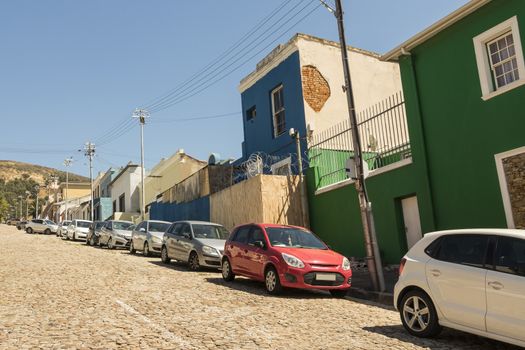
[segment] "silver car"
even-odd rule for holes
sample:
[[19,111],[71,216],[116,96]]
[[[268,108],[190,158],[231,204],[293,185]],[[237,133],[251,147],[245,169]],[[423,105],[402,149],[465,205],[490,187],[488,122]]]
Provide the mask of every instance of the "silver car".
[[67,229],[71,222],[70,220],[66,220],[59,223],[57,232],[56,233],[57,237],[61,237],[64,238],[67,234]]
[[69,225],[67,230],[66,239],[68,240],[70,239],[74,241],[77,240],[84,240],[86,239],[89,228],[92,222],[87,220],[78,220],[74,219],[76,220],[71,221],[70,225]]
[[52,221],[48,220],[38,219],[34,219],[32,220],[27,222],[25,226],[25,229],[27,233],[42,233],[47,234],[56,233],[58,229],[58,225]]
[[106,222],[106,223],[100,230],[98,243],[99,247],[106,246],[110,249],[114,249],[120,247],[126,248],[129,246],[131,239],[133,223],[129,221],[111,220]]
[[162,239],[165,231],[171,224],[170,222],[153,220],[147,220],[138,224],[133,231],[132,236],[132,240],[129,248],[132,255],[137,251],[142,251],[144,256],[151,256],[152,253],[160,253],[162,245]]
[[180,261],[187,262],[190,270],[196,271],[203,267],[220,268],[225,243],[230,233],[227,229],[218,224],[208,222],[196,221],[174,222],[164,234],[161,251],[161,260],[165,263],[169,263],[172,259]]

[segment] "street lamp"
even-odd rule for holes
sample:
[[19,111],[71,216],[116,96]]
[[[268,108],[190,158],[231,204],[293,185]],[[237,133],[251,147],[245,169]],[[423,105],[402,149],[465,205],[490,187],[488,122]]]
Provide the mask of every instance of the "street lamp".
[[308,210],[307,206],[306,191],[303,174],[302,156],[301,145],[301,139],[299,131],[292,128],[289,131],[289,136],[296,141],[296,145],[297,159],[299,171],[299,182],[301,201],[302,214],[303,224],[305,227],[309,227],[308,217],[307,212]]
[[34,186],[34,189],[36,193],[36,199],[35,214],[35,218],[37,219],[39,218],[38,211],[39,204],[38,199],[40,187],[38,184]]

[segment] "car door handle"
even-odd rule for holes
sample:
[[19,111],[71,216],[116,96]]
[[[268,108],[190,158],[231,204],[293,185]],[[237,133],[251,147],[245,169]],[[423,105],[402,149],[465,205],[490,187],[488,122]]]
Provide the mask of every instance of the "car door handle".
[[504,288],[503,284],[499,283],[501,282],[494,281],[490,281],[492,282],[488,282],[488,285],[492,287],[492,288],[496,290],[500,290]]
[[246,250],[245,248],[244,253],[247,254],[248,252],[247,248]]
[[441,275],[441,271],[436,269],[432,269],[434,270],[430,270],[431,274],[435,277],[439,277]]

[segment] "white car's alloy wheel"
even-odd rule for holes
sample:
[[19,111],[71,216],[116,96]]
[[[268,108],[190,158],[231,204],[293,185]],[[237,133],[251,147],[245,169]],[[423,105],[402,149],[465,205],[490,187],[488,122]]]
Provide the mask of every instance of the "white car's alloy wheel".
[[405,321],[407,326],[412,330],[416,332],[422,332],[426,330],[429,324],[430,320],[430,312],[428,306],[423,299],[418,296],[412,296],[406,300],[403,306],[403,317]]

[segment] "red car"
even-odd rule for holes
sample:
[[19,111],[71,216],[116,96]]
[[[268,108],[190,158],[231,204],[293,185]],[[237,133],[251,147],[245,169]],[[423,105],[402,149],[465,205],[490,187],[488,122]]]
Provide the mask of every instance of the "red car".
[[285,287],[308,289],[317,289],[328,290],[334,296],[343,297],[351,286],[351,270],[350,261],[345,257],[333,251],[313,233],[302,227],[265,224],[249,224],[236,227],[226,242],[222,264],[222,275],[225,281],[233,281],[236,275],[242,275],[255,280],[264,281],[268,294],[278,294]]

